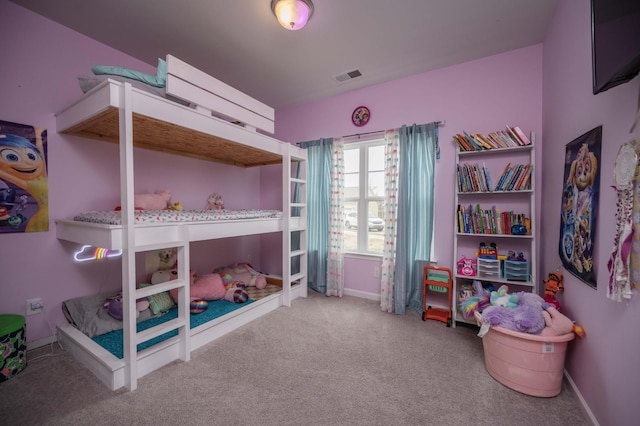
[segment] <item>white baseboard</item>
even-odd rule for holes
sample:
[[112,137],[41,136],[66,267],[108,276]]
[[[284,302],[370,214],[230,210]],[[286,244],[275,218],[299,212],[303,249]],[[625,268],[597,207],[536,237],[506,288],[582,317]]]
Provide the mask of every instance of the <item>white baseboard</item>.
[[345,295],[357,297],[367,299],[369,300],[380,301],[381,299],[380,295],[375,293],[365,292],[346,288],[345,287],[344,292]]
[[27,350],[31,350],[39,348],[45,346],[49,345],[57,341],[57,335],[54,335],[28,342],[27,343]]
[[565,369],[564,371],[564,375],[578,399],[585,413],[591,421],[593,426],[599,426],[599,423],[593,413],[590,409],[586,401],[583,397],[581,393],[574,382],[571,377]]

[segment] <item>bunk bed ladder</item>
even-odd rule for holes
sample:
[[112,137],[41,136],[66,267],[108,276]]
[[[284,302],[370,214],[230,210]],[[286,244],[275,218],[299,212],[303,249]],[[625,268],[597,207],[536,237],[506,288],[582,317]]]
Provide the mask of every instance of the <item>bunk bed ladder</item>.
[[[141,373],[138,368],[139,356],[137,346],[141,343],[174,330],[178,330],[178,341],[177,358],[184,361],[189,361],[190,357],[189,285],[189,245],[185,228],[180,226],[176,236],[169,241],[142,246],[136,244],[134,224],[135,220],[134,215],[133,130],[132,95],[130,83],[125,83],[121,92],[123,108],[119,110],[120,142],[120,181],[122,213],[123,247],[122,264],[123,298],[125,305],[123,316],[123,338],[125,371],[125,385],[131,392],[137,388],[137,380]],[[162,249],[165,248],[176,248],[179,268],[178,279],[137,290],[136,263],[136,253]],[[179,300],[177,318],[143,331],[137,332],[136,312],[136,299],[178,288]]]
[[[306,183],[306,158],[303,154],[297,155],[292,153],[295,148],[291,147],[283,156],[283,180],[284,184],[283,203],[284,218],[283,241],[283,305],[290,306],[291,302],[291,283],[298,283],[301,297],[307,297],[307,236]],[[292,266],[294,259],[298,259],[296,271],[292,271]],[[293,243],[294,235],[299,236],[296,240],[295,248]]]

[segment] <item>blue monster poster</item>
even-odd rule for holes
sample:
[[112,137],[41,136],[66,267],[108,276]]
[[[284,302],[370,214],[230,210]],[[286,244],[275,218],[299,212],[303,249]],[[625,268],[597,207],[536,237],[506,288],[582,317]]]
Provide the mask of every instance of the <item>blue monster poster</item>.
[[0,120],[0,233],[33,232],[48,231],[49,226],[48,203],[47,149],[47,129],[32,126],[8,122]]
[[600,182],[600,169],[602,126],[598,126],[566,145],[561,215],[559,250],[562,263],[565,269],[593,288],[597,288],[596,275],[593,269],[593,255],[598,205],[598,198]]

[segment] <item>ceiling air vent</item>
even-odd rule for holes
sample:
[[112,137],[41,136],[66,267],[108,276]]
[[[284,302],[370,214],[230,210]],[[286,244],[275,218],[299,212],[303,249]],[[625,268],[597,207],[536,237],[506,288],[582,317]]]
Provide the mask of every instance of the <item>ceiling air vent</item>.
[[355,70],[348,71],[335,76],[334,78],[339,82],[341,83],[358,77],[362,76],[362,73],[357,69],[353,69]]

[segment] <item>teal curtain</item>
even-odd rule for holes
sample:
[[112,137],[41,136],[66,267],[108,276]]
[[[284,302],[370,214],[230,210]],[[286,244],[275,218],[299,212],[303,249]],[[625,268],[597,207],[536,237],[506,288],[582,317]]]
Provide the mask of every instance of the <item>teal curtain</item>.
[[407,307],[422,313],[423,286],[422,281],[422,266],[431,256],[431,242],[433,233],[435,161],[438,150],[438,133],[437,122],[422,125],[402,126],[399,136],[399,167],[396,263],[393,295],[394,303],[394,313],[405,314]]
[[308,287],[323,294],[326,292],[327,263],[329,243],[329,217],[331,178],[331,171],[333,138],[329,138],[299,143],[301,147],[307,150],[307,218],[308,282]]

